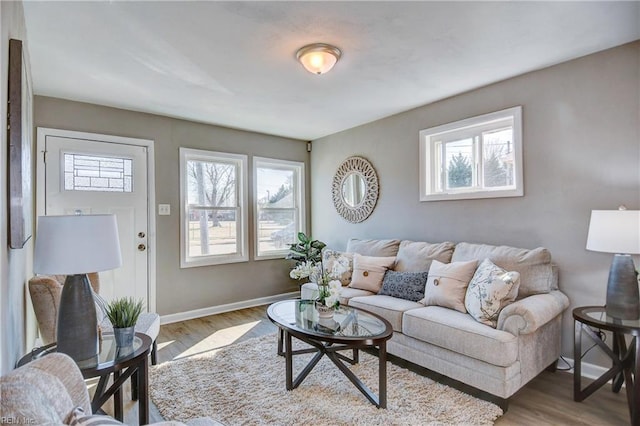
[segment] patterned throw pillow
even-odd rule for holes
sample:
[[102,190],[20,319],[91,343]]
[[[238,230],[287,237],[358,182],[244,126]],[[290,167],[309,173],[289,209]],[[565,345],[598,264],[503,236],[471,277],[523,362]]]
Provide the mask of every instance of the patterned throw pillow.
[[400,272],[388,270],[384,276],[382,286],[378,294],[382,295],[386,295],[416,302],[424,297],[425,286],[428,276],[428,271],[420,272]]
[[346,269],[341,275],[337,277],[341,282],[343,286],[347,286],[351,282],[353,270],[353,253],[347,253],[325,248],[322,253],[322,260],[323,268],[328,272],[332,274],[336,266],[340,269]]
[[387,270],[393,267],[395,261],[395,257],[383,257],[363,256],[355,253],[353,263],[353,273],[352,280],[348,287],[365,290],[377,293],[381,288],[384,275]]
[[476,271],[467,289],[465,300],[465,306],[468,312],[478,321],[491,327],[496,328],[499,314],[503,308],[515,300],[518,294],[520,279],[520,274],[513,271],[509,272],[497,266],[490,259],[485,259],[480,265]]
[[429,272],[425,292],[424,304],[428,306],[433,305],[450,308],[465,313],[466,311],[464,303],[465,295],[469,282],[473,276],[477,266],[477,260],[466,262],[454,262],[445,264],[433,259]]

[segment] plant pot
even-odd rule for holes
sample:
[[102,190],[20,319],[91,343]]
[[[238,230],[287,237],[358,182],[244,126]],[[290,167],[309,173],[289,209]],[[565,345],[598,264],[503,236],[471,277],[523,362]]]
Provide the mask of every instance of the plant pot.
[[133,340],[135,332],[135,326],[123,328],[118,328],[114,327],[113,329],[115,341],[117,347],[127,347],[133,345]]
[[335,309],[332,307],[328,307],[323,303],[319,301],[316,301],[315,304],[316,309],[318,312],[320,320],[321,319],[332,318],[334,314]]

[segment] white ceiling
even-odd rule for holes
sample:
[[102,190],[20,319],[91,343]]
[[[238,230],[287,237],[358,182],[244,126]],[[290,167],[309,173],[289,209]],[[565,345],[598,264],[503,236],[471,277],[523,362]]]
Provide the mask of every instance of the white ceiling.
[[[50,2],[24,2],[24,7],[35,94],[112,106],[305,140],[311,140],[533,70],[640,39],[640,2],[269,2]],[[312,42],[332,43],[343,51],[343,57],[330,73],[320,76],[307,73],[294,58],[297,48]]]

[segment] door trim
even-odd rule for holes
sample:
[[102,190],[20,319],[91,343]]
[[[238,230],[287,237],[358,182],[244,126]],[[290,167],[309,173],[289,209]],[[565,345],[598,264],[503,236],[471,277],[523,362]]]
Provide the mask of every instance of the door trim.
[[41,127],[37,127],[36,167],[36,216],[45,214],[45,147],[46,136],[51,136],[78,139],[87,139],[99,142],[114,143],[147,147],[146,159],[147,163],[147,179],[148,239],[147,243],[148,251],[148,302],[149,312],[156,312],[156,225],[155,202],[155,164],[154,141],[149,139],[134,138],[93,133]]

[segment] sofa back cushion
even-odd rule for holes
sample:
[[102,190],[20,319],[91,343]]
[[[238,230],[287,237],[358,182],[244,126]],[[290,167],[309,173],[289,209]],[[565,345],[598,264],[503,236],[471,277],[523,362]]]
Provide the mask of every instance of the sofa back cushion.
[[346,251],[350,253],[357,253],[364,256],[385,257],[394,257],[397,255],[400,243],[400,240],[396,239],[388,240],[372,240],[374,239],[364,240],[351,238],[348,242]]
[[518,293],[518,300],[534,294],[542,294],[557,289],[557,276],[553,271],[550,252],[546,248],[524,249],[505,246],[496,246],[461,242],[456,245],[452,258],[452,262],[489,259],[496,265],[508,271],[517,271],[520,275],[520,285]]
[[395,271],[404,272],[419,272],[428,271],[431,265],[432,260],[437,260],[442,263],[450,263],[455,246],[455,244],[451,242],[436,243],[418,242],[404,240],[400,243],[398,252],[396,258]]

